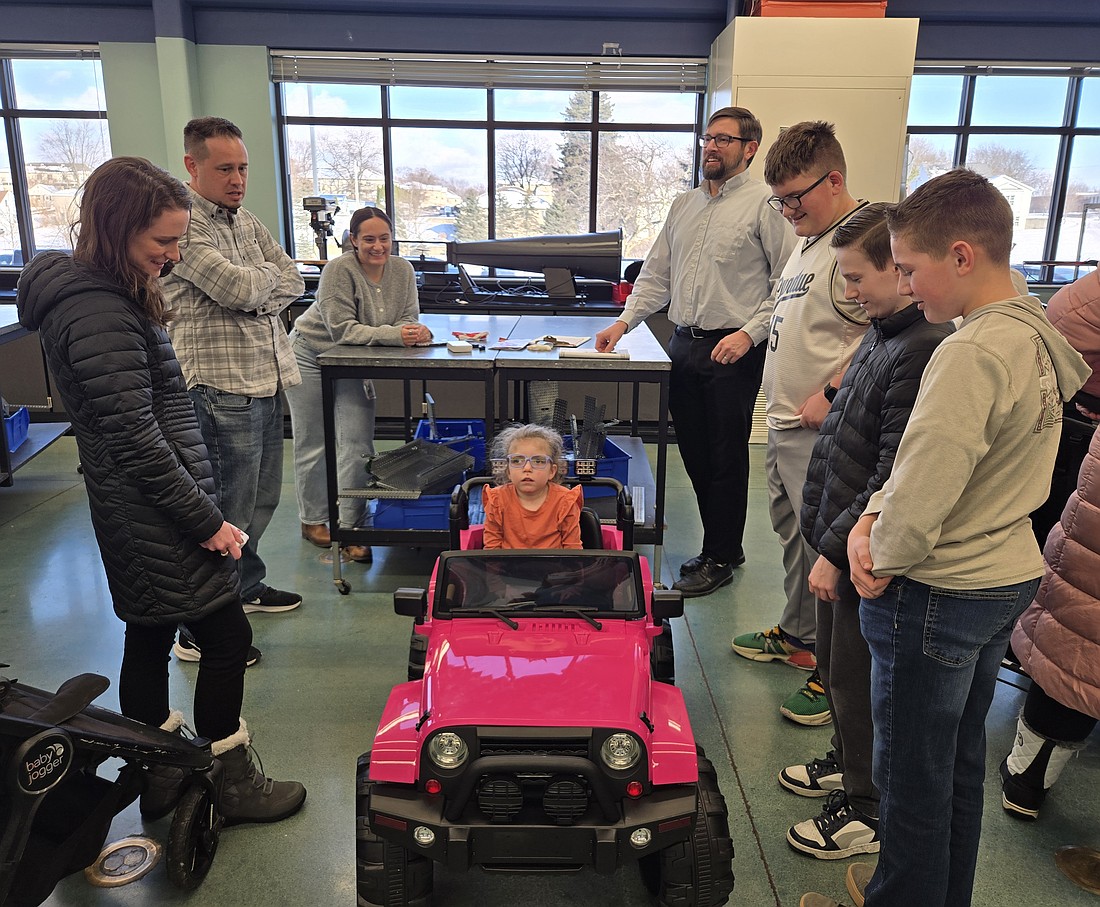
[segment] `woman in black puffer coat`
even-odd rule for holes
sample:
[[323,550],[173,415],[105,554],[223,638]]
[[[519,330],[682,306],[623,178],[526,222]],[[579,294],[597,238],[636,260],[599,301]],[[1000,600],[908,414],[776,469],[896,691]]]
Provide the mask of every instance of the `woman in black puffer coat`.
[[[190,216],[190,194],[178,180],[141,158],[115,158],[100,166],[87,181],[81,203],[74,255],[51,251],[35,257],[20,277],[17,301],[21,324],[40,333],[47,360],[76,436],[94,527],[116,615],[127,625],[119,687],[120,708],[126,717],[174,731],[181,726],[182,714],[169,708],[168,662],[177,624],[185,621],[202,649],[194,705],[196,733],[214,741],[214,754],[235,760],[249,738],[240,714],[251,629],[241,604],[238,573],[228,556],[239,560],[244,539],[240,529],[225,521],[215,502],[211,465],[181,371],[165,329],[169,317],[158,279],[179,257],[178,239],[186,232]],[[142,812],[149,818],[169,812],[176,798],[178,770],[158,768],[153,772],[168,776],[142,796]],[[281,803],[275,812],[296,811],[306,793],[300,784],[286,782],[275,785]],[[231,807],[229,821],[283,818],[271,813],[234,815]]]

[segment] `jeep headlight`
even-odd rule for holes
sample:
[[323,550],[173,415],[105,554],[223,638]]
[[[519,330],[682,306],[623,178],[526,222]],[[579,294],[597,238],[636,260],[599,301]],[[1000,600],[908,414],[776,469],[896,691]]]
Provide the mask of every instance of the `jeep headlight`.
[[462,765],[468,757],[468,748],[464,740],[457,734],[450,732],[442,732],[435,735],[430,741],[428,747],[429,756],[436,765],[444,769],[453,769]]
[[618,770],[628,769],[634,766],[641,756],[641,746],[637,738],[628,733],[616,733],[611,735],[606,739],[601,748],[601,757],[606,765],[610,768]]

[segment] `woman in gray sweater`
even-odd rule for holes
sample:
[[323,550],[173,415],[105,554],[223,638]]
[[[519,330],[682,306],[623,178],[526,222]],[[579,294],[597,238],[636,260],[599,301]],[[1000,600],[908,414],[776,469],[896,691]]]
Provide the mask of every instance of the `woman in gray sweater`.
[[[294,322],[291,338],[303,383],[285,391],[292,419],[296,485],[302,537],[320,547],[330,547],[320,371],[316,358],[337,344],[360,345],[414,346],[431,341],[429,328],[418,323],[419,307],[413,266],[401,258],[392,258],[392,223],[383,210],[369,206],[354,211],[349,227],[353,249],[328,263],[322,271],[314,304]],[[340,379],[334,385],[338,480],[339,488],[361,486],[364,481],[364,456],[374,455],[375,390],[370,380]],[[346,528],[355,527],[364,515],[364,499],[343,499],[340,504],[340,526]],[[372,556],[369,547],[354,545],[344,548],[351,559],[368,563]]]

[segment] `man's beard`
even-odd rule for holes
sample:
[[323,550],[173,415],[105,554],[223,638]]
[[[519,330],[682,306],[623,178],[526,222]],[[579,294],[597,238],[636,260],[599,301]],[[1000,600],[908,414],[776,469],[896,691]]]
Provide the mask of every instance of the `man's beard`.
[[704,162],[702,172],[705,179],[712,180],[724,178],[728,172],[728,166],[724,160]]

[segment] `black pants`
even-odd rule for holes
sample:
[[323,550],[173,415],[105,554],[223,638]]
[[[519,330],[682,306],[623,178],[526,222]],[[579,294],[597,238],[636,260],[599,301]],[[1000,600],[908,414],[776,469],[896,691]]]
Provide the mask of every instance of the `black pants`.
[[1023,717],[1028,726],[1042,736],[1060,743],[1074,743],[1083,742],[1091,733],[1098,721],[1086,714],[1064,705],[1049,696],[1036,682],[1032,681],[1023,709]]
[[[218,610],[204,618],[187,624],[202,652],[195,689],[194,710],[195,732],[214,741],[226,739],[238,730],[243,694],[247,653],[252,641],[252,630],[241,605],[234,603]],[[119,689],[121,711],[126,717],[156,726],[162,725],[169,714],[168,663],[177,625],[147,626],[127,623]]]
[[680,452],[697,500],[703,529],[702,554],[721,563],[738,562],[743,556],[742,544],[746,517],[749,470],[748,445],[754,406],[761,384],[765,352],[764,343],[756,345],[736,362],[724,365],[712,361],[709,356],[722,337],[717,336],[695,339],[674,334],[670,346],[671,367],[669,404]]
[[817,664],[834,719],[832,745],[843,773],[843,785],[850,804],[866,816],[878,818],[880,795],[872,780],[873,743],[874,739],[871,700],[871,657],[867,643],[861,633],[859,613],[860,596],[852,584],[848,573],[843,573],[838,583],[839,601],[833,602],[817,599],[817,624],[816,651]]

